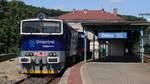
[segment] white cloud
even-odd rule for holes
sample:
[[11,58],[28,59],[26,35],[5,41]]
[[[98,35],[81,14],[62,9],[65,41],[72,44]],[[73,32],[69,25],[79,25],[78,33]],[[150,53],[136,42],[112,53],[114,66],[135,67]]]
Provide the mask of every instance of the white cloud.
[[53,8],[56,9],[62,9],[60,10],[64,9],[64,5],[60,5]]
[[108,0],[112,3],[119,3],[125,1],[123,0]]

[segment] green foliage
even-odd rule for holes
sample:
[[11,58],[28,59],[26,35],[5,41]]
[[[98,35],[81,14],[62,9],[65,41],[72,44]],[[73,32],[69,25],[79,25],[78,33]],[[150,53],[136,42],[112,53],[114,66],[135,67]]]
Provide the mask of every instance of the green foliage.
[[36,17],[38,13],[44,13],[49,16],[51,17],[55,17],[61,15],[65,13],[68,13],[60,10],[49,9],[37,7],[26,5],[25,3],[18,0],[13,0],[8,2],[7,0],[0,0],[0,53],[6,53],[15,52],[19,46],[20,42],[20,37],[19,30],[20,24],[19,26],[20,21],[24,19]]
[[[29,18],[35,18],[38,13],[44,13],[48,16],[53,17],[55,17],[69,12],[59,10],[49,9],[37,7],[27,5],[23,2],[19,0],[13,0],[9,1],[5,0],[0,0],[0,53],[5,53],[16,52],[17,48],[19,48],[20,41],[19,26],[20,26],[19,24],[21,20]],[[136,17],[135,16],[121,15],[120,16],[125,18],[129,21],[146,21],[145,19]]]
[[128,21],[148,21],[144,18],[138,17],[130,15],[118,15],[124,18]]

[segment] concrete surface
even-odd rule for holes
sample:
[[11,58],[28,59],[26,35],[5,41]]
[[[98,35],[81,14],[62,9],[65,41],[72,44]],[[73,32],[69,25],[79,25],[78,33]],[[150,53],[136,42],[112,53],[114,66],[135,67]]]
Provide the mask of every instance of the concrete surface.
[[23,71],[22,70],[20,66],[20,64],[18,60],[18,58],[14,58],[9,60],[1,62],[0,63],[0,84],[13,84],[13,83],[22,79],[26,77],[24,76],[26,75],[18,73]]
[[147,64],[135,63],[110,63],[94,62],[91,62],[84,64],[81,69],[81,75],[83,84],[150,84],[150,66],[145,65]]

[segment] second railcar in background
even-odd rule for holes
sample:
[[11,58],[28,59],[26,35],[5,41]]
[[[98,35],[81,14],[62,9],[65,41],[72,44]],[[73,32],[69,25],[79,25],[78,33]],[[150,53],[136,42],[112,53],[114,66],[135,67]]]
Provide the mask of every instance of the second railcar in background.
[[[79,56],[79,60],[82,61],[84,60],[85,48],[85,42],[84,41],[85,37],[83,32],[78,32],[78,47],[79,53],[78,51]],[[87,37],[86,39],[87,40],[86,43],[86,53],[87,57],[86,60],[91,59],[90,48],[90,41]]]

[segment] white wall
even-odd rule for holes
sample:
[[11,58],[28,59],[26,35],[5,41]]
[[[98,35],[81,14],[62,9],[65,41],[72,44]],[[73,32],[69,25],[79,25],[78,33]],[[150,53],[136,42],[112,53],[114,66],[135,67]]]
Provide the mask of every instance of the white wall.
[[82,23],[68,23],[68,25],[69,25],[75,29],[76,30],[80,32],[83,32],[83,28],[81,24]]

